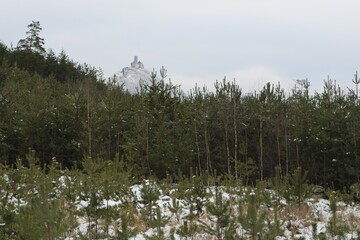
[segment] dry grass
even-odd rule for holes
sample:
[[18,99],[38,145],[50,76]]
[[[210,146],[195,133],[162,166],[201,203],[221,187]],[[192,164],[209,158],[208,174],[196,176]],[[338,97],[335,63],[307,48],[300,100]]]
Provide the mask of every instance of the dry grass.
[[345,225],[348,225],[352,232],[353,231],[360,231],[360,216],[357,216],[353,213],[348,213],[350,214],[341,215],[343,222],[347,224]]

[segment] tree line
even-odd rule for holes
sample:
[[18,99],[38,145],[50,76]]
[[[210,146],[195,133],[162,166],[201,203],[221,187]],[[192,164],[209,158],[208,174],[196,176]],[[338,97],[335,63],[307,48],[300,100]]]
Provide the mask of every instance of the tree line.
[[273,177],[277,168],[283,178],[300,167],[307,172],[310,183],[347,190],[349,186],[359,181],[360,173],[359,151],[360,121],[358,86],[360,82],[358,75],[354,74],[353,85],[344,91],[330,78],[325,80],[322,92],[309,93],[310,83],[306,80],[297,81],[289,94],[278,85],[268,83],[259,91],[245,94],[235,80],[216,81],[214,92],[197,86],[185,94],[180,87],[167,81],[166,70],[162,68],[158,72],[153,72],[151,82],[142,86],[137,94],[129,94],[113,78],[105,80],[100,71],[86,64],[79,64],[70,59],[63,50],[57,57],[52,50],[45,51],[43,47],[44,40],[39,37],[39,24],[33,23],[25,39],[15,48],[10,48],[0,42],[0,159],[3,164],[14,165],[18,158],[25,159],[29,149],[34,150],[43,167],[56,160],[64,168],[81,168],[86,157],[108,160],[120,157],[133,171],[139,177],[155,176],[161,178],[178,174],[189,176],[193,173],[212,175],[226,175],[247,184]]

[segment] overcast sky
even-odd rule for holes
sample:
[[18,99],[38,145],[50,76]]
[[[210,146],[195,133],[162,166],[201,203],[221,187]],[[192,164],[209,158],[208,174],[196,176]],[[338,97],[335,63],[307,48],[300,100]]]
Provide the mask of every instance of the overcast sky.
[[27,26],[32,20],[40,21],[42,29],[41,35],[45,40],[45,49],[51,48],[58,54],[63,48],[73,60],[102,68],[106,78],[125,67],[129,66],[135,54],[144,63],[145,68],[158,70],[162,66],[168,69],[168,75],[174,83],[181,84],[184,90],[194,87],[196,83],[208,86],[211,90],[216,79],[220,80],[225,76],[230,80],[235,79],[244,91],[252,91],[261,88],[265,82],[279,82],[288,92],[294,84],[294,80],[308,78],[313,90],[322,90],[323,81],[328,75],[343,86],[352,87],[352,79],[355,71],[360,70],[360,0],[180,0],[38,0],[2,0],[0,19],[0,40],[7,45],[16,46],[18,40],[25,37]]

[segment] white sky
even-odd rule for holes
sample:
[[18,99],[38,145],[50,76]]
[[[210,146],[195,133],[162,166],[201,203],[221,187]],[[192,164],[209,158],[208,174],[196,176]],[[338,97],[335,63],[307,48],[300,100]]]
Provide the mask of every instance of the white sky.
[[194,87],[196,82],[201,86],[205,83],[211,90],[216,79],[220,80],[225,76],[230,80],[235,79],[245,92],[259,89],[267,82],[279,82],[288,92],[294,84],[294,80],[308,78],[311,84],[311,89],[321,91],[324,79],[329,75],[343,86],[353,87],[351,80],[355,72],[360,69],[360,0],[354,0],[180,0],[38,0],[2,0],[0,19],[0,40],[6,44],[16,46],[18,40],[25,37],[27,26],[32,20],[40,21],[43,30],[41,35],[45,40],[45,48],[54,50],[58,54],[63,48],[73,60],[81,63],[85,62],[93,66],[102,68],[107,77],[129,65],[135,54],[144,63],[145,68],[158,70],[162,66],[168,69],[168,74],[173,83],[181,84],[184,90]]

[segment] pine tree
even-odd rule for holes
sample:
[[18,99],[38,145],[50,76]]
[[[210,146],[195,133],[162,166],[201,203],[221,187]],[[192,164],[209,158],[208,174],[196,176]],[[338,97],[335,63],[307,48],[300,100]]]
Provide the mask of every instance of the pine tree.
[[131,212],[123,211],[120,215],[120,221],[121,221],[120,225],[120,229],[115,229],[115,238],[119,240],[127,240],[133,237],[135,237],[138,231],[136,228],[130,228],[129,225],[133,219]]
[[239,211],[240,212],[239,217],[239,221],[244,229],[249,232],[250,235],[252,240],[256,240],[258,235],[262,232],[265,226],[265,220],[266,214],[264,213],[259,212],[259,200],[254,191],[252,191],[247,193],[247,213],[245,214],[244,215],[241,205]]
[[154,181],[154,180],[143,181],[142,186],[140,192],[142,200],[145,206],[141,213],[142,214],[141,216],[143,220],[146,225],[151,227],[152,222],[155,217],[156,212],[154,212],[154,207],[157,207],[156,201],[159,199],[160,195],[160,191],[157,185]]
[[[210,224],[200,221],[202,227],[203,227],[204,231],[214,236],[219,240],[226,239],[236,239],[236,230],[237,226],[235,220],[231,218],[233,213],[232,209],[232,205],[229,199],[225,199],[223,195],[222,190],[217,184],[215,187],[215,200],[213,203],[209,201],[206,205],[206,209],[209,216]],[[213,225],[214,222],[215,228]]]
[[28,50],[44,55],[46,51],[44,47],[43,48],[44,43],[44,39],[40,37],[40,33],[42,29],[40,26],[40,22],[38,21],[33,21],[27,26],[29,30],[26,32],[27,36],[25,39],[21,39],[18,43],[17,48],[23,50]]

